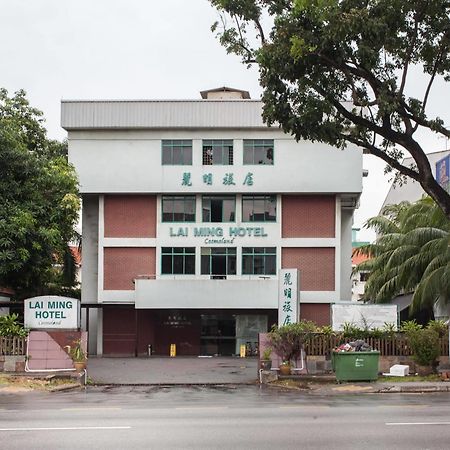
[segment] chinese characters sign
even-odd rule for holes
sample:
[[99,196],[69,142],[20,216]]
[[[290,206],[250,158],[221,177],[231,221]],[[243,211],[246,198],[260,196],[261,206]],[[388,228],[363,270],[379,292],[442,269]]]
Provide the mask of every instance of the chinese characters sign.
[[299,318],[299,301],[298,292],[299,288],[298,283],[298,269],[281,269],[279,272],[279,295],[278,318],[278,325],[281,326],[298,322]]
[[[249,186],[253,186],[254,182],[254,177],[252,172],[248,172],[243,179],[239,180],[235,177],[234,173],[227,173],[221,178],[216,181],[223,185],[228,186],[235,186],[238,184]],[[193,179],[190,172],[183,172],[181,179],[181,186],[193,186]],[[213,185],[213,173],[207,173],[203,175],[201,180],[204,185]]]

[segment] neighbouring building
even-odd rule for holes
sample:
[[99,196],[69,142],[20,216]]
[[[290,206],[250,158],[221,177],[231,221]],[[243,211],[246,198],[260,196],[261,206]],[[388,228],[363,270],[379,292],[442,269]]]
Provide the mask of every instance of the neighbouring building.
[[355,148],[340,150],[321,144],[295,140],[275,126],[267,127],[261,119],[262,102],[250,99],[249,92],[226,88],[203,91],[199,100],[87,101],[62,101],[62,127],[68,131],[69,157],[79,176],[83,203],[82,220],[83,252],[82,281],[82,303],[85,323],[90,333],[90,353],[108,355],[142,355],[148,352],[167,355],[171,344],[176,344],[178,355],[230,355],[238,353],[240,344],[255,345],[259,332],[264,332],[277,322],[278,294],[278,269],[298,268],[300,275],[300,317],[322,324],[330,324],[330,303],[351,300],[352,219],[362,188],[362,151]]
[[364,293],[365,285],[369,275],[369,271],[359,271],[355,272],[354,270],[358,264],[360,264],[368,260],[369,256],[358,253],[358,248],[369,244],[369,241],[359,241],[357,235],[361,228],[353,228],[352,231],[352,297],[352,301],[358,301],[362,299]]

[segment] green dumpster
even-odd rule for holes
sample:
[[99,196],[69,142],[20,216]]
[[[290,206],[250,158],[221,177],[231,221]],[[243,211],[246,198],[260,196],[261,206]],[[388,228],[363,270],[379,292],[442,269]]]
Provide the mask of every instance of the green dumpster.
[[334,352],[332,354],[332,366],[338,382],[345,381],[373,381],[377,380],[378,376],[379,359],[380,353],[379,351],[362,352]]

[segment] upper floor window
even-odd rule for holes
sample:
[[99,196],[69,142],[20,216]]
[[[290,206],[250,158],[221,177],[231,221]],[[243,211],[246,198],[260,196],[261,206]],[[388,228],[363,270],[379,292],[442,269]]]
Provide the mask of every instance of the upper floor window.
[[272,222],[276,221],[276,204],[277,202],[276,195],[242,195],[242,222]]
[[235,196],[203,196],[202,201],[202,208],[203,222],[235,222]]
[[236,275],[236,248],[228,247],[218,247],[212,248],[206,247],[201,249],[201,274],[212,275]]
[[242,273],[249,275],[276,275],[276,247],[243,247],[242,252]]
[[192,140],[162,140],[162,165],[192,165]]
[[195,207],[196,201],[195,196],[162,196],[162,222],[195,222]]
[[161,274],[195,274],[195,247],[162,247],[161,260]]
[[203,140],[203,165],[233,165],[233,140]]
[[243,147],[243,165],[274,165],[274,140],[244,140]]

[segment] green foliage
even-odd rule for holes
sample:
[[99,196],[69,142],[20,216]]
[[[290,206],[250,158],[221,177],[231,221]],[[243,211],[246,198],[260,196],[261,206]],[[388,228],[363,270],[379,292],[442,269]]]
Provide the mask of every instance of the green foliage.
[[292,363],[290,362],[295,361],[300,357],[302,348],[304,344],[317,329],[316,325],[310,321],[299,321],[301,322],[277,327],[273,327],[268,336],[272,348],[278,356],[282,358],[283,362]]
[[422,325],[418,324],[415,319],[414,320],[404,321],[402,322],[400,330],[401,331],[408,334],[409,333],[421,330],[423,328]]
[[[450,132],[439,117],[429,117],[427,106],[430,91],[437,78],[450,79],[449,35],[450,23],[447,0],[298,0],[294,1],[274,0],[210,0],[220,13],[221,20],[213,25],[212,29],[228,52],[240,55],[245,64],[258,63],[264,103],[263,118],[269,124],[280,124],[283,130],[296,138],[326,143],[341,149],[353,143],[386,162],[388,171],[395,169],[400,183],[406,176],[416,180],[450,217],[450,195],[443,190],[435,180],[423,149],[414,135],[419,129],[427,129],[449,138]],[[408,78],[413,69],[421,69],[427,82],[422,89]],[[412,156],[414,163],[407,166],[402,164],[403,156]]]
[[440,338],[446,336],[448,332],[449,328],[446,322],[442,320],[433,320],[428,323],[426,328],[432,330],[436,332]]
[[431,308],[438,299],[447,303],[450,299],[450,221],[436,204],[429,197],[412,204],[405,202],[395,205],[390,205],[383,210],[381,215],[368,220],[366,226],[375,230],[378,236],[375,243],[358,248],[358,252],[370,256],[370,259],[358,265],[355,270],[366,270],[370,272],[365,288],[364,298],[379,303],[387,302],[397,295],[414,292],[412,305],[413,309]]
[[41,112],[30,106],[23,90],[10,97],[5,89],[0,89],[0,285],[13,288],[18,298],[45,293],[49,285],[64,285],[63,272],[55,266],[62,266],[67,255],[67,245],[74,236],[74,226],[78,219],[79,202],[77,181],[74,170],[67,162],[67,143],[61,143],[47,139]]
[[429,366],[434,364],[439,356],[440,352],[439,341],[439,335],[433,328],[426,328],[424,329],[409,331],[407,334],[413,354],[413,358],[419,365]]
[[262,354],[262,360],[269,360],[271,359],[272,349],[271,347],[266,347],[268,348],[265,348]]
[[68,350],[68,352],[70,356],[74,362],[82,362],[86,361],[87,357],[87,356],[82,347],[82,344],[81,339],[77,339],[79,340],[74,341],[71,346],[67,346]]
[[0,316],[0,336],[9,337],[25,337],[28,335],[28,331],[18,322],[18,315],[13,313],[9,315],[4,316]]

